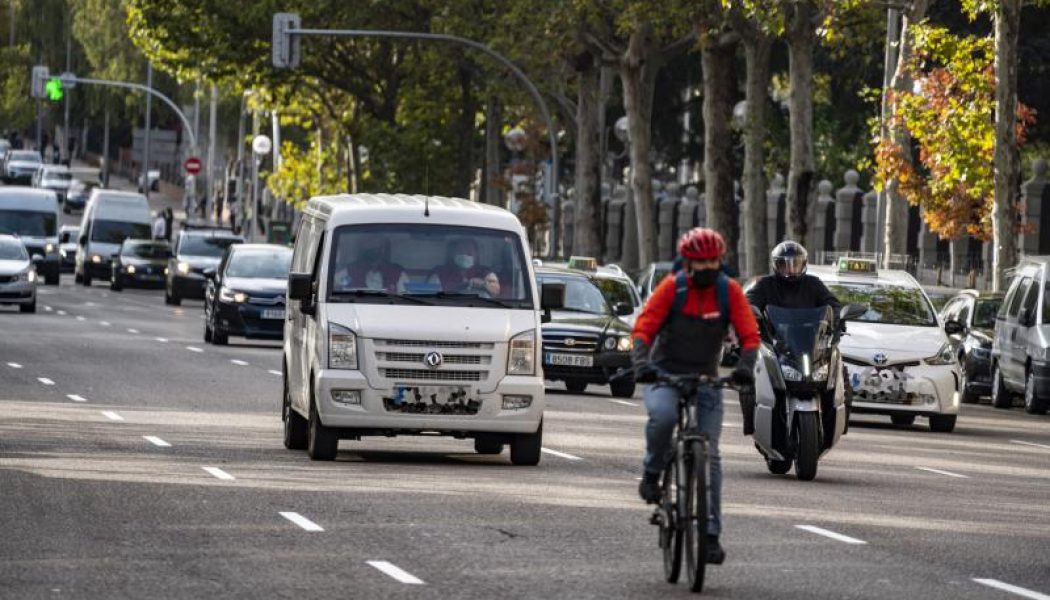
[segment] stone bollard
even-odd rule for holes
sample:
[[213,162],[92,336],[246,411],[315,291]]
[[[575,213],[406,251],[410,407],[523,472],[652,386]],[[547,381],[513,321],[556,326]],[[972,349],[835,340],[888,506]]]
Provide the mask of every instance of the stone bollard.
[[770,189],[767,193],[767,228],[769,247],[771,249],[786,238],[786,193],[784,176],[778,173],[771,180]]
[[606,256],[606,262],[618,262],[622,260],[623,240],[626,201],[617,189],[608,205],[606,216],[606,236],[605,240]]
[[628,199],[625,205],[624,210],[622,245],[622,250],[620,258],[619,265],[628,271],[635,271],[648,265],[638,265],[639,253],[639,237],[636,213],[634,203],[631,199],[631,193],[628,189]]
[[875,253],[878,235],[877,226],[877,217],[878,195],[874,190],[864,194],[862,199],[863,205],[862,217],[863,231],[861,238],[861,248],[863,252],[870,253]]
[[694,227],[698,226],[697,214],[700,205],[699,198],[699,192],[695,186],[689,186],[686,190],[685,196],[678,206],[678,215],[676,223],[676,229],[675,242],[688,231]]
[[835,216],[836,220],[833,248],[837,252],[854,251],[859,251],[862,225],[863,193],[857,185],[859,178],[857,171],[851,169],[846,172],[844,177],[846,185],[837,191],[835,200],[836,204]]
[[[1050,253],[1050,223],[1043,224],[1044,206],[1050,205],[1050,188],[1047,184],[1046,174],[1047,168],[1047,162],[1042,159],[1037,159],[1032,163],[1033,177],[1022,184],[1022,196],[1024,204],[1024,222],[1026,226],[1026,233],[1022,236],[1021,253],[1029,255]],[[1050,206],[1046,217],[1050,220]]]
[[572,256],[574,247],[575,223],[576,215],[575,211],[576,207],[576,200],[571,197],[561,202],[562,220],[562,246],[564,256]]
[[818,183],[818,191],[814,211],[814,217],[812,222],[811,247],[810,254],[821,263],[827,263],[821,257],[834,248],[833,239],[835,224],[835,201],[832,196],[833,184],[827,180],[823,180]]
[[677,228],[678,208],[681,202],[679,198],[668,193],[657,206],[657,233],[658,245],[657,260],[665,261],[673,259],[677,237]]

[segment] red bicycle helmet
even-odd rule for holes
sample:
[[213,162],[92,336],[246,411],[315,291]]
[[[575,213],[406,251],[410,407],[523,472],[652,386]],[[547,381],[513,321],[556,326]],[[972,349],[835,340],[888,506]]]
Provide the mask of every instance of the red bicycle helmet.
[[700,227],[696,227],[685,233],[681,238],[678,245],[678,252],[681,257],[687,260],[705,260],[720,259],[725,255],[727,248],[723,238],[716,230]]

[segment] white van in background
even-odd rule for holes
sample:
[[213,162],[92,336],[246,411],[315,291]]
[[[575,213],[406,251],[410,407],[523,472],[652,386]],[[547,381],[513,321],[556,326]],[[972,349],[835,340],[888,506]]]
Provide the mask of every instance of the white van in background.
[[111,275],[111,257],[118,252],[123,241],[129,238],[150,239],[152,231],[148,202],[145,196],[136,193],[122,192],[105,189],[94,189],[84,211],[80,226],[74,274],[77,281],[89,287],[94,277],[108,281]]
[[339,439],[359,439],[364,436],[441,435],[473,440],[477,453],[498,455],[508,443],[513,464],[536,465],[540,457],[545,396],[541,361],[541,321],[563,302],[564,287],[556,284],[537,290],[525,232],[516,217],[503,209],[465,200],[434,197],[359,194],[313,198],[303,213],[292,258],[284,339],[284,445],[290,449],[306,449],[313,460],[334,460]]
[[58,199],[55,191],[19,186],[0,187],[0,234],[10,234],[18,236],[29,254],[38,274],[47,285],[58,285],[60,276],[61,260],[59,253],[57,228],[58,224]]

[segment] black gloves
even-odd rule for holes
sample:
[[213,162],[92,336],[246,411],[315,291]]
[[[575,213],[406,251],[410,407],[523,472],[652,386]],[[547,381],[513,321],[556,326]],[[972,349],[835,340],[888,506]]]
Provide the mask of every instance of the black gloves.
[[650,359],[651,349],[649,345],[639,338],[634,338],[634,346],[631,353],[632,362],[634,369],[634,379],[636,383],[653,383],[656,379],[656,371],[652,364]]
[[740,358],[730,376],[734,384],[738,386],[748,386],[754,384],[754,371],[757,358],[757,349],[742,349],[740,353]]

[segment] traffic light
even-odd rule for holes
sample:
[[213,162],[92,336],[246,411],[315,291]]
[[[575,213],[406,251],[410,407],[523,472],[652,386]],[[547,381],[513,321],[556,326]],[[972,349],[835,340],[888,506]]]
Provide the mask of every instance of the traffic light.
[[299,66],[301,40],[300,36],[289,33],[290,29],[299,29],[301,22],[300,15],[293,13],[276,13],[273,18],[272,61],[275,68],[295,68]]
[[47,80],[46,87],[47,98],[54,102],[60,102],[64,96],[63,85],[62,80],[56,77],[52,77]]
[[49,77],[49,69],[45,66],[34,66],[31,73],[31,97],[38,98],[43,98],[47,97],[46,85]]

